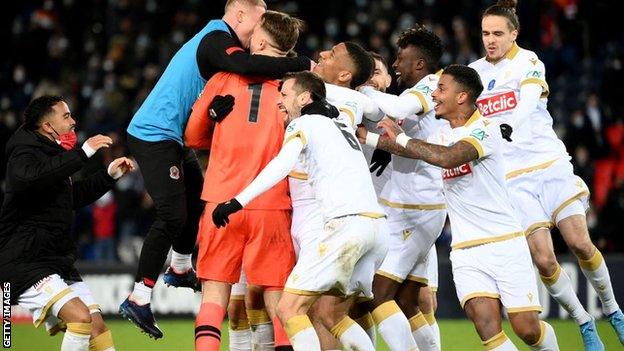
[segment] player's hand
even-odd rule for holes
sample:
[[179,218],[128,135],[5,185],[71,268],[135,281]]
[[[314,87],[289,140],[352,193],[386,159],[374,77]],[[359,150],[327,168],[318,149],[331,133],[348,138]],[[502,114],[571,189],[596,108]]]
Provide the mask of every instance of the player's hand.
[[212,219],[217,228],[223,227],[230,222],[228,216],[242,209],[242,205],[234,198],[224,203],[219,203],[213,211],[212,214]]
[[211,120],[218,122],[222,120],[233,110],[234,102],[234,97],[230,94],[223,96],[219,95],[215,96],[209,106],[208,111]]
[[119,178],[129,171],[133,171],[135,168],[134,163],[129,158],[125,157],[120,157],[111,162],[108,167],[108,174],[115,179]]
[[391,161],[391,155],[389,152],[379,149],[374,149],[371,159],[370,171],[373,173],[376,171],[375,175],[378,177],[382,174],[388,165]]
[[383,129],[384,131],[388,136],[391,140],[395,140],[398,135],[404,132],[400,126],[394,121],[388,118],[384,118],[383,120],[378,123],[378,128]]
[[111,138],[105,135],[98,134],[86,140],[85,142],[89,147],[95,151],[96,151],[103,147],[109,147],[113,142]]
[[512,142],[511,136],[513,131],[513,128],[508,124],[504,123],[500,125],[501,134],[503,138],[509,142]]
[[366,137],[368,133],[368,130],[361,124],[357,126],[356,132],[356,136],[361,144],[365,144],[366,142]]

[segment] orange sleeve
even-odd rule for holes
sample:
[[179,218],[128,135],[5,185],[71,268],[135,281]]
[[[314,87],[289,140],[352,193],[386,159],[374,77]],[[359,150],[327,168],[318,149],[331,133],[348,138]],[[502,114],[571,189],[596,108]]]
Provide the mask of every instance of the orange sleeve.
[[212,77],[206,84],[202,92],[192,107],[191,113],[186,126],[184,136],[184,142],[185,146],[196,149],[210,149],[214,128],[214,122],[208,117],[208,107],[216,95],[219,95],[229,76],[229,73],[219,72]]

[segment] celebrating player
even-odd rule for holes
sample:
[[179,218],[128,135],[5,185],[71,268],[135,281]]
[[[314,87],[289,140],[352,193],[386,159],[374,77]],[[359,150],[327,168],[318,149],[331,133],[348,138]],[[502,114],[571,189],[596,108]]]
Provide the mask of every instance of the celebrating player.
[[549,229],[556,225],[564,240],[578,260],[583,273],[594,288],[602,303],[603,311],[616,331],[621,342],[624,343],[624,317],[615,298],[607,267],[601,254],[591,241],[586,222],[585,213],[589,199],[589,192],[583,180],[574,174],[572,165],[564,144],[558,139],[552,127],[552,119],[547,109],[548,84],[545,79],[545,68],[534,52],[518,47],[515,41],[518,35],[519,23],[515,10],[515,1],[506,0],[490,7],[485,11],[482,20],[482,39],[487,55],[470,65],[480,74],[483,84],[487,86],[477,102],[483,116],[506,123],[513,128],[512,142],[505,144],[506,175],[511,199],[528,240],[533,260],[548,291],[573,318],[579,324],[586,350],[604,350],[592,317],[583,307],[574,292],[570,279],[557,262]]
[[542,310],[538,300],[537,284],[530,260],[530,252],[519,222],[515,217],[506,188],[502,150],[503,141],[500,126],[482,117],[476,107],[476,100],[483,88],[478,73],[467,66],[451,65],[444,69],[433,95],[436,115],[448,121],[451,128],[443,128],[430,139],[434,144],[408,137],[395,122],[385,119],[379,124],[389,136],[380,138],[378,146],[399,155],[420,159],[442,168],[445,197],[453,235],[450,256],[457,295],[468,316],[473,322],[486,350],[517,350],[501,328],[501,303],[505,308],[514,331],[533,350],[558,350],[557,339],[550,324],[538,320],[538,312]]
[[246,52],[253,29],[266,9],[264,0],[227,0],[223,19],[210,21],[204,28],[180,48],[167,67],[154,88],[134,116],[128,128],[128,145],[139,165],[145,181],[146,189],[154,201],[156,212],[156,218],[146,237],[141,253],[133,291],[120,307],[120,313],[137,325],[151,337],[160,338],[163,334],[156,324],[150,306],[152,289],[165,262],[168,251],[173,246],[171,265],[164,277],[165,283],[179,287],[188,287],[199,290],[196,277],[191,265],[191,253],[195,245],[198,223],[203,207],[201,199],[202,174],[194,152],[183,147],[183,132],[193,104],[207,80],[218,71],[225,71],[258,76],[279,77],[287,72],[311,69],[311,61],[304,57],[269,57],[261,55],[251,55]]

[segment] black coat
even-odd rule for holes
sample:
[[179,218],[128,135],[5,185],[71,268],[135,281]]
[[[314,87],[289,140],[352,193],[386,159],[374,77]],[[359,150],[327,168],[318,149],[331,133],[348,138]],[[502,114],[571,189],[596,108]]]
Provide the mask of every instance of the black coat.
[[35,283],[46,276],[55,273],[66,279],[79,280],[80,278],[74,267],[77,249],[70,235],[74,209],[90,204],[109,190],[115,182],[104,169],[79,182],[73,182],[70,176],[82,168],[88,159],[85,153],[79,148],[67,152],[55,142],[36,132],[19,128],[9,140],[6,147],[6,157],[7,163],[5,196],[0,213],[0,282],[11,282],[11,299],[14,304],[18,296]]

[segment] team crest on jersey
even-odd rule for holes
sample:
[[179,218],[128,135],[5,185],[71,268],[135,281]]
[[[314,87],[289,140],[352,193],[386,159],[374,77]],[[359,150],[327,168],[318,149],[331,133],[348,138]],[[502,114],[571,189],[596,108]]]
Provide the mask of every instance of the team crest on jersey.
[[531,71],[527,73],[525,77],[528,78],[541,78],[542,74],[540,71]]
[[484,117],[488,117],[499,113],[507,111],[512,110],[516,107],[517,103],[516,95],[514,91],[509,91],[504,93],[499,94],[489,97],[478,100],[477,104],[481,113]]
[[494,88],[496,81],[497,80],[493,79],[489,82],[488,86],[488,90],[492,90]]
[[477,128],[472,131],[470,135],[471,136],[481,141],[487,136],[486,131],[480,128]]
[[472,173],[472,171],[471,167],[469,163],[467,163],[460,166],[450,169],[443,169],[443,180],[447,180],[463,176]]
[[171,166],[169,170],[170,174],[169,175],[171,179],[178,180],[180,176],[180,172],[178,167],[176,166]]
[[426,95],[430,95],[433,91],[431,88],[424,84],[420,84],[415,87],[415,90],[419,91]]

